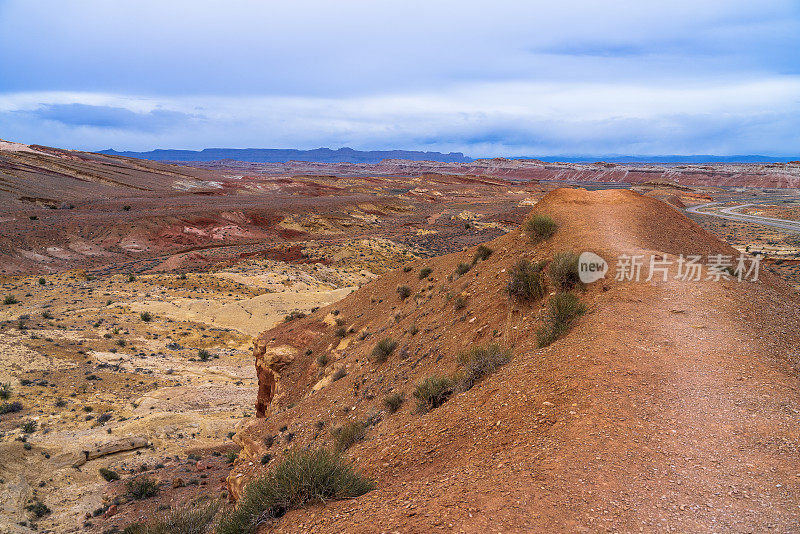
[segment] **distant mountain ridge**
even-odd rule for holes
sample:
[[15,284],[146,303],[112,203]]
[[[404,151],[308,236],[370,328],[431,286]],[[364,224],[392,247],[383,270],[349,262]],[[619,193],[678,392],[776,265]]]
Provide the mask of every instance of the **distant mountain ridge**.
[[681,164],[728,163],[786,163],[796,160],[800,160],[800,156],[787,157],[783,156],[747,155],[733,155],[727,156],[707,155],[607,155],[605,156],[551,156],[517,157],[511,159],[537,159],[546,162],[589,163],[601,161],[611,163],[625,164],[630,163]]
[[145,152],[124,151],[119,152],[112,149],[97,151],[102,154],[160,161],[205,162],[223,160],[232,160],[257,163],[281,163],[289,161],[299,161],[325,163],[379,163],[385,159],[395,159],[415,161],[432,161],[448,163],[467,163],[473,160],[462,153],[449,153],[400,150],[374,151],[360,151],[345,147],[335,150],[324,148],[308,150],[286,149],[253,149],[209,148],[198,151],[186,150],[159,149]]

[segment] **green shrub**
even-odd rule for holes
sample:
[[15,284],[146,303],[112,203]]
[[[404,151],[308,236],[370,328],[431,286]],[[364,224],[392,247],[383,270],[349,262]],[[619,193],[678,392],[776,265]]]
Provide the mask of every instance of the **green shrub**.
[[418,277],[421,280],[426,278],[433,272],[432,268],[428,267],[425,267],[420,270]]
[[126,481],[125,485],[127,493],[132,499],[141,500],[156,496],[161,491],[158,482],[146,476],[142,476]]
[[127,279],[129,283],[130,282],[134,282],[136,280],[136,276],[133,274],[129,274]]
[[[224,456],[229,464],[233,464],[238,457],[239,455],[240,454],[236,451],[228,451]],[[234,436],[230,436],[231,438]]]
[[446,377],[434,375],[426,378],[417,386],[414,392],[414,396],[417,401],[417,410],[422,413],[427,412],[440,406],[453,394],[453,383],[451,379]]
[[468,272],[471,269],[472,265],[467,263],[459,263],[456,268],[455,272],[457,276],[462,276]]
[[535,244],[550,238],[556,231],[558,226],[553,219],[545,215],[535,215],[525,223],[525,231],[529,236],[533,242]]
[[105,468],[99,468],[99,473],[105,480],[109,482],[119,480],[120,477],[118,473],[112,470]]
[[9,381],[4,383],[0,383],[0,399],[9,399],[12,393],[13,389]]
[[457,376],[455,387],[454,389],[459,392],[469,391],[479,380],[494,373],[501,367],[510,361],[511,357],[511,353],[501,347],[497,344],[491,344],[484,347],[475,347],[464,353],[459,356],[459,362],[465,368]]
[[43,286],[44,284],[45,286],[46,282],[45,278],[41,277],[38,280],[38,284]]
[[45,319],[49,320],[53,318],[52,314],[50,312],[46,311],[45,311],[43,312],[42,313],[42,318]]
[[507,286],[507,291],[510,296],[519,300],[528,301],[537,300],[543,297],[546,293],[546,287],[542,271],[543,263],[532,263],[525,259],[521,259],[509,272],[509,280]]
[[219,508],[219,503],[211,501],[199,504],[184,505],[168,512],[163,516],[146,523],[135,523],[125,528],[122,534],[203,534],[207,533]]
[[140,314],[140,319],[145,322],[150,322],[152,319],[152,317],[150,313],[148,312],[143,312],[141,313]]
[[262,525],[282,516],[286,511],[303,507],[309,504],[337,500],[355,498],[375,489],[375,484],[354,471],[351,465],[345,462],[341,456],[325,449],[302,449],[289,452],[264,478],[254,481],[247,486],[235,508],[223,516],[217,529],[217,534],[253,534]]
[[363,440],[366,436],[366,426],[363,422],[357,421],[350,421],[343,425],[332,430],[334,441],[334,448],[338,451],[344,451],[354,444]]
[[485,261],[493,253],[492,249],[484,245],[479,245],[473,257],[472,263],[475,264],[479,261]]
[[549,303],[548,310],[548,319],[549,323],[537,331],[537,339],[539,347],[545,347],[569,331],[575,319],[586,312],[586,307],[578,298],[569,293],[561,293],[552,297]]
[[18,303],[18,302],[17,298],[13,295],[6,295],[3,301],[4,306],[5,305],[12,305]]
[[23,409],[23,405],[18,400],[13,402],[5,402],[0,405],[0,415],[4,414],[13,413],[17,413]]
[[372,359],[378,363],[384,363],[397,347],[397,342],[389,336],[379,341],[373,349],[372,352]]
[[201,361],[205,362],[210,360],[214,357],[213,356],[207,349],[199,349],[197,354],[197,358]]
[[383,403],[384,407],[391,413],[395,413],[402,405],[404,401],[404,396],[399,393],[392,393],[384,398]]
[[411,295],[411,290],[408,286],[402,285],[403,286],[398,286],[396,290],[401,300],[405,300],[407,298]]
[[579,272],[578,268],[579,256],[573,252],[559,252],[554,257],[549,267],[549,275],[551,280],[556,288],[561,291],[566,291],[580,284]]
[[34,433],[38,428],[38,421],[32,420],[27,420],[22,423],[21,427],[20,427],[23,433],[28,434]]

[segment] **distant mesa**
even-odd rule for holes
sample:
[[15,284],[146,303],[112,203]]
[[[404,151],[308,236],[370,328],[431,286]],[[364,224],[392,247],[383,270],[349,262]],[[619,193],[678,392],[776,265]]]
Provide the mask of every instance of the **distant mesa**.
[[209,148],[198,151],[186,150],[159,149],[145,152],[124,151],[120,152],[110,149],[98,152],[102,154],[160,161],[203,162],[230,160],[257,163],[281,163],[293,161],[324,163],[379,163],[385,160],[429,161],[451,163],[467,163],[473,160],[459,152],[448,153],[398,150],[376,151],[360,151],[345,147],[335,150],[324,148],[309,150],[285,149],[255,149]]

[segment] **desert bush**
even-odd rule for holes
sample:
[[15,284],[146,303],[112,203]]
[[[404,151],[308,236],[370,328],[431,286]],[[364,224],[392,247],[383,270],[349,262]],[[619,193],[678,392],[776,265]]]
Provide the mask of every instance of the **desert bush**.
[[252,534],[261,526],[285,514],[288,510],[300,508],[313,503],[355,498],[373,490],[375,486],[373,482],[361,476],[340,455],[325,449],[302,449],[289,452],[264,478],[254,481],[247,486],[235,508],[223,516],[217,528],[217,534]]
[[473,257],[472,263],[475,264],[479,261],[485,261],[493,253],[492,249],[484,245],[479,245]]
[[105,480],[109,482],[119,480],[120,477],[118,473],[112,470],[105,468],[99,468],[99,473]]
[[317,356],[316,361],[317,365],[321,368],[325,367],[329,363],[329,359],[327,354],[326,353],[322,353]]
[[50,312],[46,311],[45,311],[43,312],[42,313],[42,318],[45,319],[49,320],[53,318],[53,316]]
[[414,392],[414,396],[417,401],[417,410],[422,413],[427,412],[440,406],[453,394],[453,383],[451,379],[446,377],[434,375],[426,378],[417,386]]
[[525,223],[525,231],[529,236],[533,242],[535,244],[550,238],[556,231],[558,226],[553,219],[545,215],[535,215]]
[[411,290],[408,286],[402,285],[403,286],[398,286],[396,290],[401,300],[405,300],[407,298],[411,295]]
[[586,307],[578,298],[569,293],[559,293],[550,300],[548,307],[548,324],[541,328],[537,333],[537,339],[539,347],[545,347],[569,331],[575,319],[586,312]]
[[59,397],[55,400],[54,405],[56,407],[64,407],[67,405],[67,401],[64,399],[60,397]]
[[392,393],[384,398],[383,403],[384,407],[391,413],[395,413],[402,405],[404,401],[404,396],[399,393]]
[[240,454],[236,451],[228,451],[224,456],[229,464],[233,464],[238,457],[239,455]]
[[136,280],[136,276],[133,274],[129,274],[127,279],[129,283],[130,282],[134,282]]
[[471,269],[472,265],[467,263],[459,263],[456,268],[455,272],[457,276],[462,276],[468,272]]
[[463,370],[457,375],[456,381],[454,389],[459,392],[463,392],[469,390],[481,379],[494,373],[501,367],[510,361],[511,357],[511,353],[501,347],[497,344],[489,344],[491,345],[480,347],[475,347],[464,353],[459,356],[459,362],[463,366]]
[[454,306],[457,311],[466,307],[466,299],[462,296],[458,296],[454,301]]
[[143,312],[141,313],[140,314],[140,319],[145,322],[150,322],[152,319],[152,317],[150,313],[148,312]]
[[3,304],[6,305],[12,305],[18,303],[18,302],[17,298],[13,295],[7,295],[4,297]]
[[426,278],[433,272],[432,268],[428,267],[425,267],[420,270],[418,277],[421,280]]
[[337,369],[333,373],[332,377],[332,381],[337,381],[346,376],[347,376],[347,372],[345,368],[341,367]]
[[372,352],[372,359],[378,363],[385,362],[397,346],[397,342],[389,336],[379,341],[373,349]]
[[347,333],[347,328],[343,326],[340,326],[336,328],[335,333],[336,336],[342,338],[346,337]]
[[199,349],[197,353],[197,358],[201,361],[206,362],[204,361],[208,361],[213,358],[213,355],[206,349]]
[[8,382],[0,383],[0,399],[9,399],[13,391],[12,385]]
[[407,265],[402,268],[403,272],[410,272],[413,268],[413,266],[411,265]]
[[335,428],[331,430],[334,440],[334,448],[338,451],[344,451],[354,444],[363,440],[366,436],[366,425],[360,421],[350,421],[343,425]]
[[158,482],[146,476],[141,476],[125,482],[126,491],[129,496],[134,499],[139,500],[145,499],[156,496],[161,491]]
[[44,284],[45,286],[46,282],[45,278],[41,277],[38,280],[38,284],[43,286]]
[[507,291],[510,296],[519,300],[537,300],[543,297],[546,293],[546,285],[542,273],[543,263],[532,263],[525,259],[521,259],[509,272],[509,280],[507,286]]
[[20,427],[23,433],[28,434],[34,433],[38,427],[38,422],[32,419],[24,421]]
[[559,252],[554,257],[549,267],[549,276],[555,287],[559,290],[566,291],[580,284],[579,271],[579,256],[573,252]]
[[162,516],[146,523],[135,523],[125,528],[122,534],[205,534],[209,531],[219,507],[217,502],[210,501],[199,504],[186,505],[173,509]]
[[306,313],[296,310],[294,310],[284,318],[284,322],[289,322],[295,319],[301,319],[306,317]]
[[123,210],[125,211],[129,211],[131,208],[132,207],[128,205],[124,205],[126,206],[123,206]]
[[0,405],[0,415],[5,414],[18,412],[22,410],[23,406],[18,400],[13,402],[5,402]]
[[51,511],[48,506],[38,500],[26,506],[26,510],[30,511],[37,519],[39,519],[51,513]]

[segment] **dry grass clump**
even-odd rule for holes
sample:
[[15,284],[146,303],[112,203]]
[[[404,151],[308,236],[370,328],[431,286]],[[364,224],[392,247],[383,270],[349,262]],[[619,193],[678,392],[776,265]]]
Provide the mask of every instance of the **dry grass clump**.
[[483,347],[474,347],[459,356],[459,362],[463,366],[463,370],[458,374],[455,380],[455,391],[460,392],[465,392],[472,388],[481,379],[494,373],[501,367],[506,364],[511,360],[511,353],[497,344],[491,344]]
[[581,284],[579,276],[579,255],[573,252],[559,252],[554,257],[549,267],[549,276],[554,286],[561,291],[566,291]]
[[366,436],[366,431],[367,425],[360,421],[350,421],[342,425],[331,430],[334,440],[334,448],[338,451],[344,451],[356,443],[363,440]]
[[433,269],[429,267],[425,267],[420,270],[418,277],[421,281],[422,280],[428,277],[433,271]]
[[384,407],[391,413],[397,412],[404,402],[404,396],[399,393],[393,393],[388,395],[384,398],[383,403]]
[[559,293],[550,300],[548,307],[548,324],[541,328],[537,333],[537,339],[539,347],[544,347],[550,344],[560,337],[568,332],[577,318],[586,312],[586,307],[577,297],[570,293]]
[[220,505],[216,502],[209,501],[199,504],[185,505],[171,510],[162,516],[147,523],[135,523],[125,528],[122,534],[205,534],[211,531],[212,523]]
[[493,253],[492,249],[484,245],[479,245],[473,257],[472,264],[476,264],[480,261],[485,261]]
[[545,215],[535,215],[525,223],[524,229],[534,244],[541,242],[549,238],[555,233],[558,228],[558,226],[553,219]]
[[373,349],[371,354],[374,361],[378,363],[384,363],[396,348],[398,343],[390,336],[379,341]]
[[418,384],[414,392],[414,396],[417,401],[417,411],[421,413],[427,412],[440,406],[449,399],[453,392],[453,381],[447,377],[434,375],[426,378]]
[[532,263],[525,259],[521,259],[509,272],[509,280],[507,286],[507,291],[510,296],[518,300],[525,301],[531,301],[541,299],[546,293],[546,284],[542,273],[543,263]]
[[463,263],[459,263],[456,268],[455,272],[457,276],[462,276],[468,272],[471,268],[473,264]]
[[402,285],[403,286],[398,286],[396,290],[401,300],[405,300],[407,298],[412,294],[411,290],[408,286]]
[[146,476],[142,476],[126,481],[125,485],[127,493],[132,499],[141,500],[156,496],[161,491],[158,482]]
[[283,516],[287,511],[303,507],[309,504],[337,500],[355,498],[375,489],[374,483],[360,475],[338,454],[325,449],[301,449],[289,452],[265,477],[249,484],[234,509],[223,516],[217,528],[217,534],[237,534],[254,533],[261,526]]

